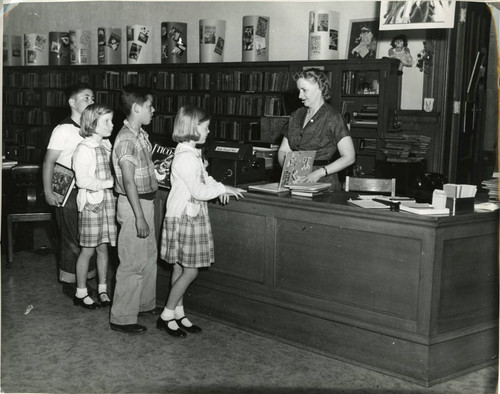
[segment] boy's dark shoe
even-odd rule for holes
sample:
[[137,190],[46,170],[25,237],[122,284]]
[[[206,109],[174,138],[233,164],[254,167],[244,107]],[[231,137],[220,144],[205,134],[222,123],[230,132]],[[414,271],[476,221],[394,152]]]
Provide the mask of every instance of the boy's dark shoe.
[[138,316],[156,316],[161,314],[163,310],[163,308],[158,308],[158,307],[148,311],[142,311],[138,313]]
[[121,325],[110,323],[110,328],[113,330],[129,334],[141,334],[147,331],[147,328],[141,325],[135,324]]

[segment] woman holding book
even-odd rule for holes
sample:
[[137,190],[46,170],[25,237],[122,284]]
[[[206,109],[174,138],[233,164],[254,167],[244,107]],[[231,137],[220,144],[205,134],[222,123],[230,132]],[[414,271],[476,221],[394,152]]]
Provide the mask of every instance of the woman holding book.
[[[331,183],[331,190],[341,190],[340,184],[337,173],[355,162],[355,151],[349,130],[340,112],[325,102],[330,99],[330,84],[325,73],[317,69],[308,69],[299,73],[296,80],[299,96],[304,106],[292,113],[290,118],[288,128],[283,132],[284,136],[278,152],[278,160],[282,166],[286,155],[290,151],[311,150],[316,151],[313,170],[304,181],[309,183],[322,182]],[[333,158],[338,153],[337,158]]]

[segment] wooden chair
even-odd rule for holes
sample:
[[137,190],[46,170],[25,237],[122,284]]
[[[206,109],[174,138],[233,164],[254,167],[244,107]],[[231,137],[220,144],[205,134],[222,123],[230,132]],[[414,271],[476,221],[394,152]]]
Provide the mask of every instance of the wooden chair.
[[7,230],[8,244],[6,268],[10,268],[13,262],[13,227],[14,223],[23,222],[37,222],[52,221],[53,209],[47,205],[42,194],[41,165],[23,164],[13,167],[11,171],[12,183],[16,190],[7,191],[8,199],[6,206],[7,220]]
[[390,193],[392,197],[396,195],[396,179],[369,178],[355,177],[346,176],[345,185],[345,192],[354,191],[376,193]]

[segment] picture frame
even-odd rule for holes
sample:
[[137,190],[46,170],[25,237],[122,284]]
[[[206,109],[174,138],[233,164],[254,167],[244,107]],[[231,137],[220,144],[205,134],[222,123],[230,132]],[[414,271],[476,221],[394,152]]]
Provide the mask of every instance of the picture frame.
[[454,28],[456,1],[384,1],[380,2],[380,20],[379,31],[390,30],[410,30],[421,29],[450,28]]
[[379,32],[379,19],[360,19],[358,20],[351,20],[349,24],[348,38],[346,59],[375,59],[377,56],[377,52]]

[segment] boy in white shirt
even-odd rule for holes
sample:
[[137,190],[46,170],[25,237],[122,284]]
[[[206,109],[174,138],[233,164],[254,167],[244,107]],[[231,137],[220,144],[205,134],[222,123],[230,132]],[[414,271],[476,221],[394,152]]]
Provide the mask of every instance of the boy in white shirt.
[[[54,168],[56,162],[68,168],[72,168],[72,157],[77,145],[84,139],[79,135],[81,114],[86,107],[94,102],[93,90],[88,84],[82,83],[70,86],[66,90],[66,95],[71,111],[71,115],[54,128],[49,141],[43,164],[43,183],[46,202],[55,208],[56,219],[60,235],[59,250],[59,280],[63,286],[63,293],[69,297],[73,298],[76,287],[76,263],[80,250],[78,239],[78,212],[76,202],[77,188],[72,191],[65,205],[61,207],[61,202],[52,191],[52,180]],[[88,279],[96,275],[94,260],[89,268]]]

